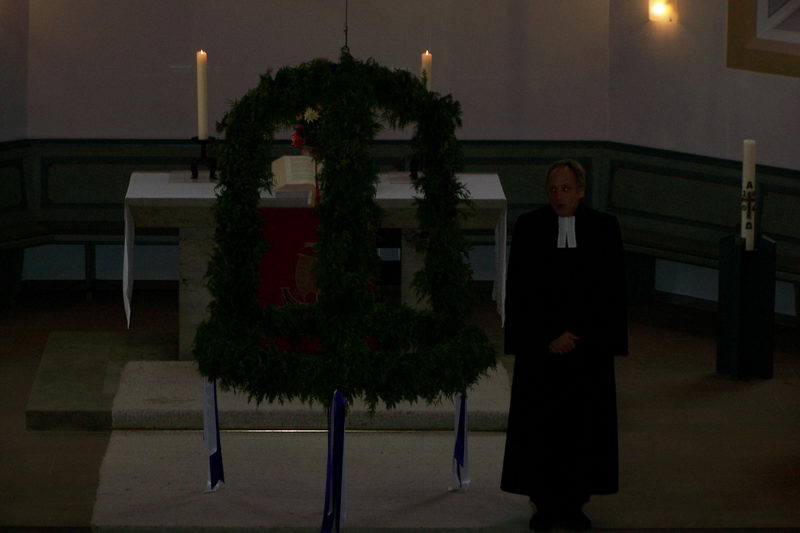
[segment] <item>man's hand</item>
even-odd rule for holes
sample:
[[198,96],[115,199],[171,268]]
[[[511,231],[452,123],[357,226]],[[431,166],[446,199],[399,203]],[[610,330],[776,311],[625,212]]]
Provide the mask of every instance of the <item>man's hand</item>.
[[574,349],[576,340],[581,338],[566,330],[563,334],[549,343],[549,349],[551,353],[560,354],[564,354],[568,353]]

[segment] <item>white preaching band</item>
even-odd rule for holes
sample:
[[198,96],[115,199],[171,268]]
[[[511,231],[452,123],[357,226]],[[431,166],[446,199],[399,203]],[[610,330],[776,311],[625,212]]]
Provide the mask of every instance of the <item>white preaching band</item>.
[[577,246],[575,231],[575,216],[564,217],[558,216],[558,225],[559,229],[557,245],[558,248],[576,248]]

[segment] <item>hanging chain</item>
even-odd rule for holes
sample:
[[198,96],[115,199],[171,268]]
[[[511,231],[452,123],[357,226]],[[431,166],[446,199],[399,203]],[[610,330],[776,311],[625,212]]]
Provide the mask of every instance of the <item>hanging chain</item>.
[[345,0],[345,28],[344,26],[345,43],[341,51],[348,54],[350,50],[348,44],[348,0]]

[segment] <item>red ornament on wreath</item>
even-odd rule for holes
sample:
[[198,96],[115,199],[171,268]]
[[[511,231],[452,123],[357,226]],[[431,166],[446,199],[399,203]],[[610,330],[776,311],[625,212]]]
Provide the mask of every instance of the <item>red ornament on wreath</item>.
[[304,128],[302,124],[296,124],[294,127],[294,131],[291,136],[292,146],[298,148],[303,147],[305,144]]

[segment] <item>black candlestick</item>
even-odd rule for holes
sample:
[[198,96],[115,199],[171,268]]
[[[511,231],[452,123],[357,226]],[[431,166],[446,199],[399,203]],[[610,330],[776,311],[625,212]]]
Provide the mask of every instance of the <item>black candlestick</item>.
[[196,136],[192,140],[200,143],[201,151],[200,158],[193,158],[191,164],[191,178],[196,180],[198,177],[198,168],[201,166],[208,168],[209,172],[209,178],[212,182],[215,178],[216,166],[217,163],[216,158],[209,157],[207,153],[207,147],[211,139],[199,140]]
[[776,242],[762,235],[757,239],[755,250],[747,251],[744,239],[737,234],[720,239],[719,288],[719,302],[716,369],[718,374],[729,374],[733,380],[750,378],[767,379],[773,378],[774,324],[776,259]]

